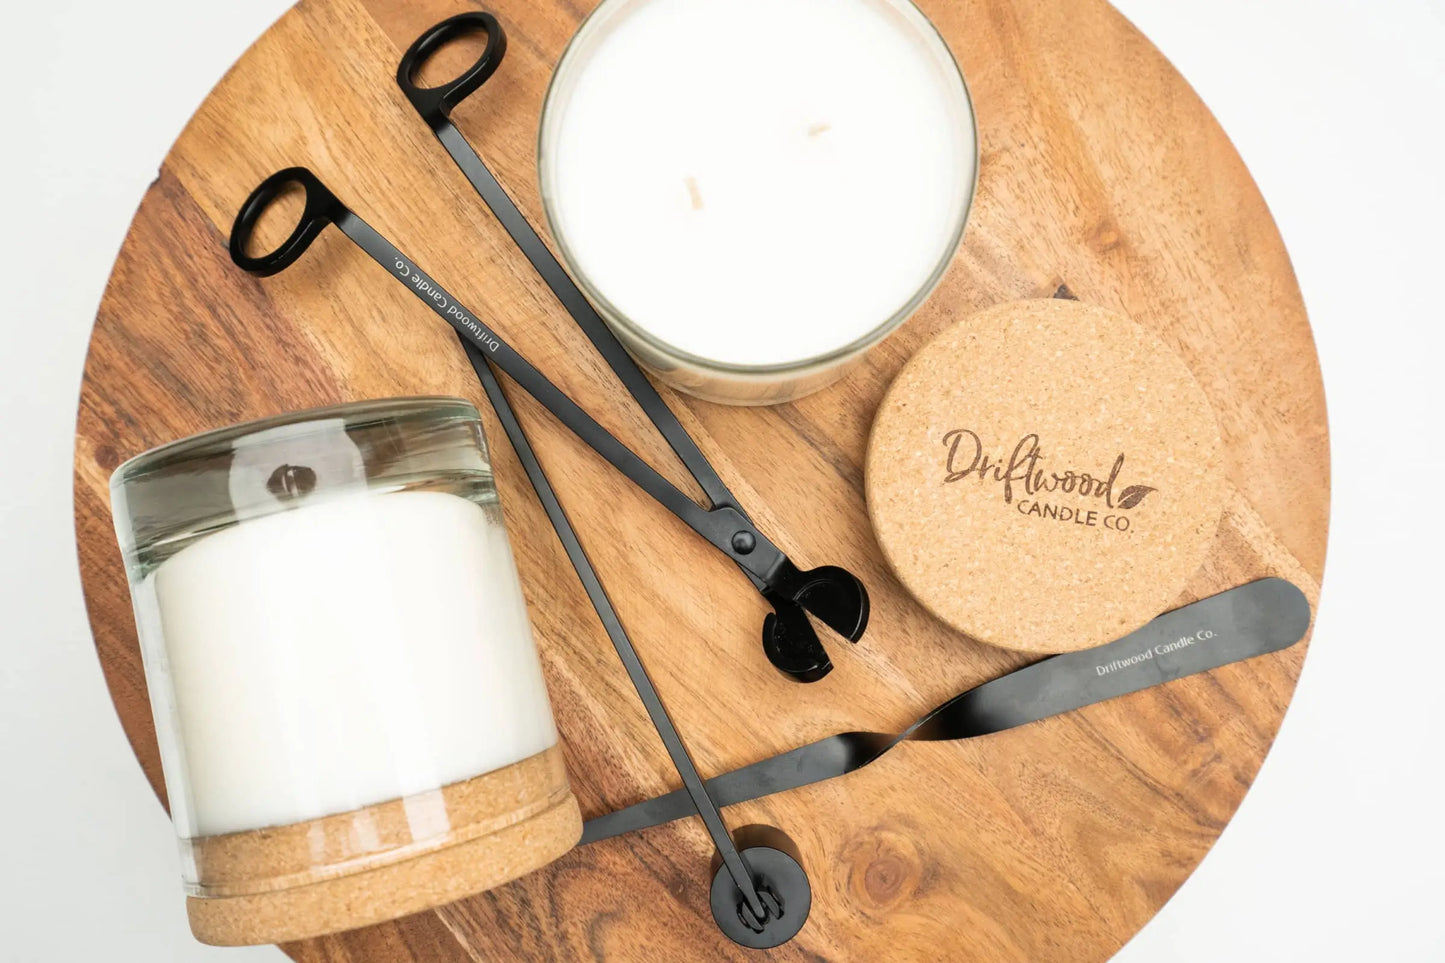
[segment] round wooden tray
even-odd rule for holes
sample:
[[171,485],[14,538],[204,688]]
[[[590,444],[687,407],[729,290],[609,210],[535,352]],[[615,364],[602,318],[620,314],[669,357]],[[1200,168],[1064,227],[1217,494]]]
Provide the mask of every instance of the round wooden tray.
[[[857,648],[831,642],[837,670],[818,685],[797,686],[768,667],[757,641],[765,604],[731,565],[620,478],[519,391],[510,392],[578,529],[705,774],[720,772],[843,729],[895,730],[955,693],[1020,664],[1021,657],[977,644],[929,617],[891,577],[867,525],[861,473],[871,413],[908,355],[949,323],[990,303],[1069,290],[1138,319],[1182,354],[1220,418],[1231,487],[1213,550],[1180,603],[1271,573],[1293,579],[1316,601],[1327,537],[1329,470],[1323,391],[1307,320],[1284,248],[1246,169],[1207,110],[1161,55],[1104,0],[922,0],[964,67],[977,103],[983,160],[979,195],[961,253],[931,302],[839,385],[789,406],[733,409],[667,395],[681,418],[761,524],[801,566],[840,563],[865,578],[874,599],[873,625]],[[91,343],[77,426],[75,498],[80,559],[93,630],[113,698],[142,765],[159,792],[159,763],[123,572],[107,507],[106,478],[121,459],[160,442],[244,419],[341,400],[436,392],[485,401],[452,333],[339,235],[325,235],[295,269],[263,283],[233,268],[223,247],[237,205],[266,173],[303,163],[474,307],[614,432],[679,481],[684,475],[393,84],[399,53],[429,24],[465,8],[453,0],[306,0],[266,32],[197,111],[144,199],[114,270]],[[1179,886],[1223,829],[1258,769],[1288,703],[1306,650],[1304,646],[1009,732],[960,744],[907,745],[860,774],[726,811],[731,826],[767,821],[796,839],[815,888],[811,920],[776,960],[1103,960],[1135,933]],[[722,937],[708,917],[709,844],[695,819],[577,850],[550,868],[491,893],[395,923],[285,948],[301,961],[522,959],[638,961],[751,958]],[[498,427],[490,423],[500,483],[577,795],[590,816],[675,787],[678,781]],[[568,38],[592,4],[493,0],[512,42],[502,71],[454,117],[534,223],[543,223],[534,177],[534,135],[546,81]]]

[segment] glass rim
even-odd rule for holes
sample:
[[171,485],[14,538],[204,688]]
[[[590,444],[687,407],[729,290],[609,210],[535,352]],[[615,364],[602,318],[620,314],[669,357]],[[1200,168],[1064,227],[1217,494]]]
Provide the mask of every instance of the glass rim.
[[554,212],[555,191],[549,189],[555,174],[549,161],[548,142],[549,117],[555,114],[565,67],[595,29],[609,7],[647,0],[604,0],[585,17],[564,49],[551,76],[540,115],[537,138],[537,164],[538,186],[546,225],[567,268],[585,294],[607,320],[661,356],[705,371],[745,377],[763,377],[822,369],[847,360],[880,343],[907,320],[932,294],[954,261],[963,239],[979,183],[981,156],[977,114],[969,84],[947,40],[914,0],[881,0],[896,7],[911,9],[924,28],[919,32],[938,47],[960,82],[973,142],[973,175],[964,192],[956,221],[933,269],[913,295],[879,324],[847,344],[807,358],[764,364],[727,362],[696,355],[669,342],[641,326],[607,298],[580,267]]
[[156,471],[168,468],[199,455],[218,452],[239,438],[280,427],[345,418],[349,427],[360,427],[400,415],[414,418],[424,414],[480,422],[480,413],[473,403],[457,396],[405,396],[394,398],[359,400],[290,411],[207,430],[150,448],[124,461],[111,474],[108,485],[113,492]]

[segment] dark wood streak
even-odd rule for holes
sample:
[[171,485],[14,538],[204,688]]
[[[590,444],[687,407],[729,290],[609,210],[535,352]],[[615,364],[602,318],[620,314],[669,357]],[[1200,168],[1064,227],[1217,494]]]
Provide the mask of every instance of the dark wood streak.
[[778,418],[789,427],[803,445],[815,451],[818,455],[849,488],[862,498],[864,489],[863,466],[857,458],[851,455],[815,425],[796,404],[780,405],[776,410]]

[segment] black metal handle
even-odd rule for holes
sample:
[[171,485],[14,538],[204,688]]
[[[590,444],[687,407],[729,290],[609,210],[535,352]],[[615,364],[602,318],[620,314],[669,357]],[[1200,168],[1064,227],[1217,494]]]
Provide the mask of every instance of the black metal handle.
[[[261,276],[271,276],[287,268],[299,258],[321,232],[345,210],[334,194],[306,167],[292,167],[280,171],[265,179],[248,197],[241,207],[234,222],[229,243],[231,256],[234,262],[248,272]],[[247,254],[256,226],[263,213],[291,187],[300,187],[305,191],[306,201],[298,223],[287,239],[271,252],[257,256]]]
[[[501,25],[491,13],[472,11],[448,18],[427,30],[410,46],[401,59],[397,73],[397,83],[414,106],[430,125],[445,120],[452,109],[489,79],[499,67],[506,50],[506,37]],[[477,33],[486,33],[486,45],[478,60],[467,70],[450,82],[431,88],[419,86],[416,82],[417,74],[424,62],[442,47],[456,40]]]

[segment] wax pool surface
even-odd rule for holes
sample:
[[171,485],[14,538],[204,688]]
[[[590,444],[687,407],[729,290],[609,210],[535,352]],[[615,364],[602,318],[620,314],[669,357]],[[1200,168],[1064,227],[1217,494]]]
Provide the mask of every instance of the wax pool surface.
[[188,546],[147,577],[138,595],[163,627],[163,649],[145,653],[155,678],[169,676],[174,702],[155,684],[152,693],[157,719],[171,722],[159,727],[173,816],[182,837],[207,836],[307,820],[431,790],[520,761],[555,744],[556,732],[505,532],[481,507],[458,496],[436,493],[354,494],[245,522]]
[[765,366],[806,359],[844,347],[875,329],[907,304],[947,254],[974,180],[975,144],[966,94],[956,70],[920,39],[921,16],[875,0],[644,0],[611,17],[597,46],[588,49],[575,76],[559,83],[551,197],[554,223],[577,267],[621,314],[674,348],[717,362]]

